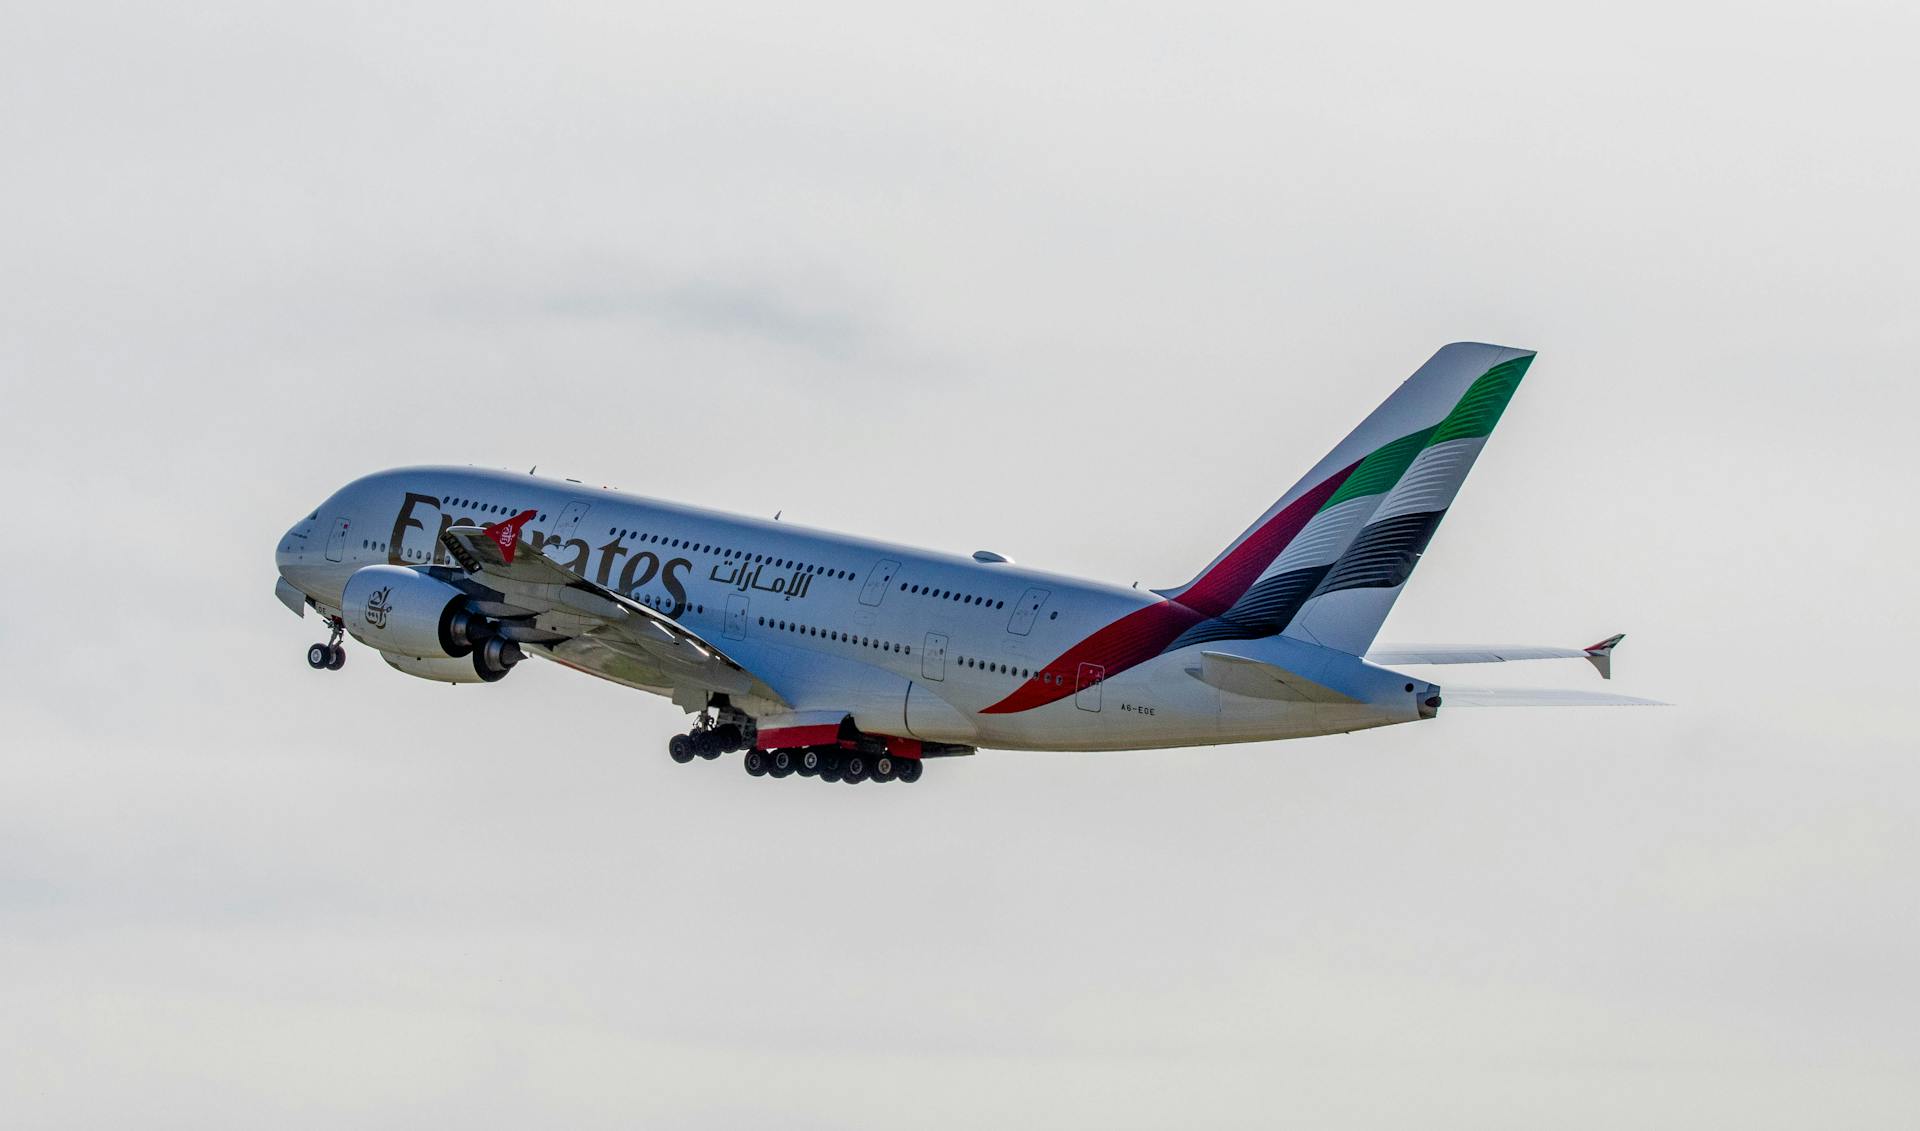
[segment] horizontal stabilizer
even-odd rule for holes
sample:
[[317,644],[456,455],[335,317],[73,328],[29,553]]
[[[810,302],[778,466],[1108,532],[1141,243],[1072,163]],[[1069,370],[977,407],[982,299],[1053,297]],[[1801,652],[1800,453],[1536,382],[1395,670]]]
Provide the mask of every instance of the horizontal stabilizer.
[[1441,665],[1494,663],[1546,659],[1584,659],[1593,665],[1603,678],[1611,679],[1611,656],[1613,648],[1624,638],[1624,634],[1616,634],[1596,644],[1584,648],[1526,645],[1466,644],[1394,644],[1371,649],[1364,658],[1370,662],[1387,666],[1411,664]]
[[1202,652],[1199,664],[1184,669],[1190,676],[1218,689],[1249,697],[1284,701],[1351,704],[1359,701],[1352,696],[1308,679],[1283,667],[1258,660],[1214,651]]
[[1638,697],[1598,691],[1528,688],[1471,688],[1444,686],[1441,690],[1443,708],[1464,707],[1626,706],[1670,706],[1670,703]]

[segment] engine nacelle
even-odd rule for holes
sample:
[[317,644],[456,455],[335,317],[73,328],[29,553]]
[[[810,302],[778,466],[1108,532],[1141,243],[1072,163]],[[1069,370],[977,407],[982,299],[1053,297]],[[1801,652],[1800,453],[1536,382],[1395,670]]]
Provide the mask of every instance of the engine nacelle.
[[[349,577],[343,591],[341,608],[346,630],[358,640],[382,652],[426,659],[456,659],[468,656],[490,635],[488,622],[468,608],[468,597],[455,587],[426,574],[400,566],[382,564],[363,567]],[[501,675],[511,663],[500,666]]]
[[457,658],[421,657],[382,652],[383,659],[396,670],[419,678],[452,684],[491,683],[503,678],[524,656],[517,644],[498,638],[492,638],[473,648],[469,656]]

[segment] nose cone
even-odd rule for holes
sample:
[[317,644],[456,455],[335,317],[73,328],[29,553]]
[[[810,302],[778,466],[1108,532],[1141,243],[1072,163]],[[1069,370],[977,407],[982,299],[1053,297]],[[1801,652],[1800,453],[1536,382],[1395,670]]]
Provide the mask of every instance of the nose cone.
[[297,615],[304,615],[309,594],[295,579],[302,554],[313,520],[309,519],[296,524],[283,534],[276,545],[275,562],[279,577],[275,585],[275,597]]
[[275,558],[276,567],[282,578],[293,581],[290,570],[294,570],[305,561],[308,547],[317,519],[311,516],[297,522],[283,534],[276,545]]

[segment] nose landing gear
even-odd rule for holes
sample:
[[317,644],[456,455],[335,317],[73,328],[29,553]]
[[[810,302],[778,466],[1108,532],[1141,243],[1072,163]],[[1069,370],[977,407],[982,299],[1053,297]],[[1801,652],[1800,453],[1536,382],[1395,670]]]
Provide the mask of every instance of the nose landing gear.
[[344,635],[344,623],[339,617],[331,617],[326,620],[330,631],[329,639],[325,644],[317,643],[309,647],[307,655],[309,666],[317,670],[339,670],[345,665],[345,650],[341,642]]

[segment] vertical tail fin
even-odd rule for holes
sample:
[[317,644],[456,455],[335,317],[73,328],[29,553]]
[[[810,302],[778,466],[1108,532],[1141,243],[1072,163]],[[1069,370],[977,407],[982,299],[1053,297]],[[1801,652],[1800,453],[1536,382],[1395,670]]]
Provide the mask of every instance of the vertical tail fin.
[[1534,356],[1531,351],[1473,343],[1444,346],[1191,583],[1162,594],[1207,617],[1182,633],[1171,646],[1284,634],[1355,654],[1365,652]]

